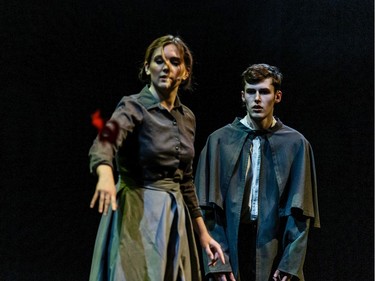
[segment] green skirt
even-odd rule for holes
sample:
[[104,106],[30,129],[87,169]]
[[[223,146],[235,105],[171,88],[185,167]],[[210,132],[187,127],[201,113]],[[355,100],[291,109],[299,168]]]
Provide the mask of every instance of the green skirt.
[[90,275],[90,281],[187,281],[197,281],[201,280],[198,255],[195,243],[193,228],[189,213],[182,196],[179,185],[171,179],[167,179],[145,184],[145,186],[137,186],[130,181],[126,182],[120,179],[118,185],[118,210],[114,212],[110,210],[106,216],[103,215],[100,223],[95,245]]

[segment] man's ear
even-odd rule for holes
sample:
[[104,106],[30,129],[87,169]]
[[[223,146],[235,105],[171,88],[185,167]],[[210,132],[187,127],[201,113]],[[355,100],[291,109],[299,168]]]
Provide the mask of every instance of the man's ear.
[[245,101],[245,92],[243,91],[241,91],[241,98],[244,103]]
[[282,91],[278,90],[275,94],[275,103],[277,103],[281,102],[282,96]]

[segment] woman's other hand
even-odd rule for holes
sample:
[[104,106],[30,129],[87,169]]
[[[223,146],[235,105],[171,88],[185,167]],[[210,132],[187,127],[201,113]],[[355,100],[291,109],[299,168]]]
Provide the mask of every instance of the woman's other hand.
[[113,211],[116,211],[117,207],[116,193],[116,189],[111,166],[105,165],[99,165],[96,171],[98,176],[98,180],[95,192],[91,201],[90,206],[92,209],[95,205],[97,200],[99,199],[98,208],[99,213],[104,213],[102,214],[107,215],[110,204]]

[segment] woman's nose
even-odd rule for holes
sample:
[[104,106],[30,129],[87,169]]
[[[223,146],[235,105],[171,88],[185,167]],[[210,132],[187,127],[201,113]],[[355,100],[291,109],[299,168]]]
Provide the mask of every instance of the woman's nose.
[[168,70],[169,72],[170,67],[169,62],[165,62],[163,65],[163,71],[167,72]]

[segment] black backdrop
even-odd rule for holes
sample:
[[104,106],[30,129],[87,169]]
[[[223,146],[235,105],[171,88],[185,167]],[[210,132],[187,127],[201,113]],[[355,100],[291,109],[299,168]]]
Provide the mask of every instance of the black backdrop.
[[284,74],[283,100],[275,112],[283,122],[302,132],[313,145],[317,167],[322,228],[312,232],[305,267],[306,280],[373,280],[374,221],[373,200],[374,138],[373,107],[374,81],[373,56],[373,0],[260,1],[219,0],[211,1],[101,0],[27,1],[14,0],[0,2],[1,124],[0,281],[43,280],[79,281],[88,279],[91,255],[99,218],[96,211],[88,208],[96,181],[89,175],[87,153],[96,132],[90,121],[90,115],[100,108],[104,117],[108,117],[123,94],[134,94],[143,86],[137,80],[137,72],[147,46],[154,38],[168,33],[181,35],[193,50],[195,59],[195,92],[181,98],[195,113],[197,120],[196,150],[198,155],[209,133],[244,114],[240,101],[241,73],[249,64],[263,62],[279,66]]

